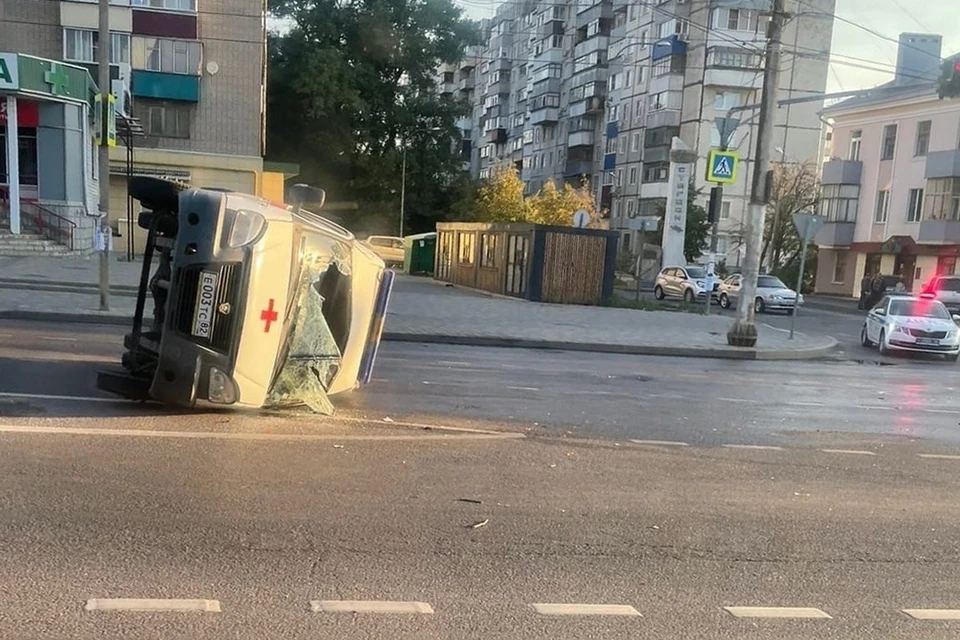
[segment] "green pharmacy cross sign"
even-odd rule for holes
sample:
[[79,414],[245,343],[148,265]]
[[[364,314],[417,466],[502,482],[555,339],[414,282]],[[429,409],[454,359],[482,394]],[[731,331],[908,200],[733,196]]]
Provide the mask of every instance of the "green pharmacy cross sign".
[[49,70],[44,73],[44,81],[49,84],[53,95],[66,95],[68,90],[69,82],[69,77],[64,71],[61,65],[56,62],[51,62]]

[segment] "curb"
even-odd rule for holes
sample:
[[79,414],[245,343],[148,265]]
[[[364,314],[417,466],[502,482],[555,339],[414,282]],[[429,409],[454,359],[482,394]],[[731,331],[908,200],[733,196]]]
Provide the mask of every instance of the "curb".
[[[620,345],[605,343],[585,343],[497,337],[443,335],[384,331],[382,341],[464,346],[509,348],[635,355],[765,361],[782,360],[803,360],[824,358],[838,347],[837,339],[831,338],[823,345],[798,349],[777,349],[763,350],[729,347],[675,347],[648,345]],[[11,320],[127,326],[132,325],[132,318],[123,316],[19,310],[1,310],[0,320]]]

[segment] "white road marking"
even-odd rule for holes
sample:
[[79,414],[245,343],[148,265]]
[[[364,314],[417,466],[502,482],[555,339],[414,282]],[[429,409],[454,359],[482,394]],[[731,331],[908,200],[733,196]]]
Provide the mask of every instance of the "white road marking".
[[887,406],[871,406],[861,405],[856,408],[864,410],[891,411],[895,411],[896,409],[895,407]]
[[960,620],[960,609],[903,609],[902,613],[917,620]]
[[529,606],[537,613],[543,615],[594,615],[643,617],[634,607],[628,605],[588,604],[542,603],[541,603],[536,603]]
[[739,403],[744,404],[760,404],[760,402],[756,400],[745,399],[741,398],[727,398],[721,397],[716,400],[723,402]]
[[808,618],[831,619],[830,615],[819,609],[813,608],[769,607],[724,607],[722,608],[734,616],[740,618]]
[[787,405],[794,406],[819,407],[823,407],[827,405],[822,402],[808,402],[796,401],[786,402]]
[[834,454],[846,454],[853,455],[874,456],[878,455],[875,452],[862,450],[829,449],[828,449],[821,449],[820,451],[825,453]]
[[646,440],[633,439],[629,441],[636,444],[644,445],[663,446],[680,446],[685,447],[690,445],[685,442],[676,441]]
[[918,454],[918,457],[928,459],[954,460],[960,460],[960,455],[931,454]]
[[[487,435],[508,435],[504,432],[483,429],[443,425],[392,420],[388,423],[374,419],[350,417],[333,416],[332,420],[337,421],[350,422],[368,424],[373,424],[381,426],[385,424],[396,426],[414,428],[425,430],[430,430],[447,431],[459,433]],[[522,434],[513,434],[513,437],[521,436],[526,437]]]
[[927,413],[946,414],[955,415],[960,413],[960,411],[956,410],[936,409],[924,409],[923,411]]
[[46,340],[66,342],[76,342],[79,340],[75,337],[71,336],[38,336],[38,338],[42,340]]
[[526,391],[530,391],[535,392],[541,390],[538,388],[532,387],[512,386],[508,386],[507,389],[511,390]]
[[422,602],[384,601],[357,601],[335,600],[310,601],[311,610],[315,612],[330,613],[395,613],[418,614],[433,614],[434,611],[430,604]]
[[144,438],[168,438],[248,441],[388,441],[447,440],[455,437],[459,439],[514,439],[525,438],[524,434],[518,433],[474,432],[464,431],[461,435],[453,436],[445,434],[417,435],[397,435],[291,434],[208,432],[169,431],[125,429],[65,427],[53,427],[30,425],[0,425],[0,433],[95,436],[137,437]]
[[50,394],[17,393],[13,392],[0,392],[0,397],[17,398],[44,400],[55,400],[75,402],[114,403],[126,403],[130,401],[121,398],[89,397]]
[[751,445],[729,444],[724,444],[723,447],[733,449],[756,450],[762,450],[781,451],[784,449],[780,446],[758,445]]
[[121,598],[100,598],[87,600],[84,608],[88,611],[98,610],[103,611],[147,611],[151,612],[166,611],[188,611],[221,612],[219,600],[189,599],[143,599]]

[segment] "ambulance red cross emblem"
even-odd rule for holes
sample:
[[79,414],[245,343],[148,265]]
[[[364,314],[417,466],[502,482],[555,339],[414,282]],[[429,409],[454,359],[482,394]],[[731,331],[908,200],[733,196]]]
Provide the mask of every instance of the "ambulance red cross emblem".
[[276,310],[274,310],[274,299],[269,299],[268,307],[261,312],[261,319],[265,324],[264,333],[269,333],[272,323],[278,320],[278,314]]

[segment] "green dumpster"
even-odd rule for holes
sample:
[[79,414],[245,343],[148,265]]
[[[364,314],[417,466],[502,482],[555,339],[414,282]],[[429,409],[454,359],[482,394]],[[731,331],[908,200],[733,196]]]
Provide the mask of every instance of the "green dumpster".
[[404,236],[404,272],[413,275],[419,274],[432,275],[434,271],[434,263],[437,233],[435,232]]

